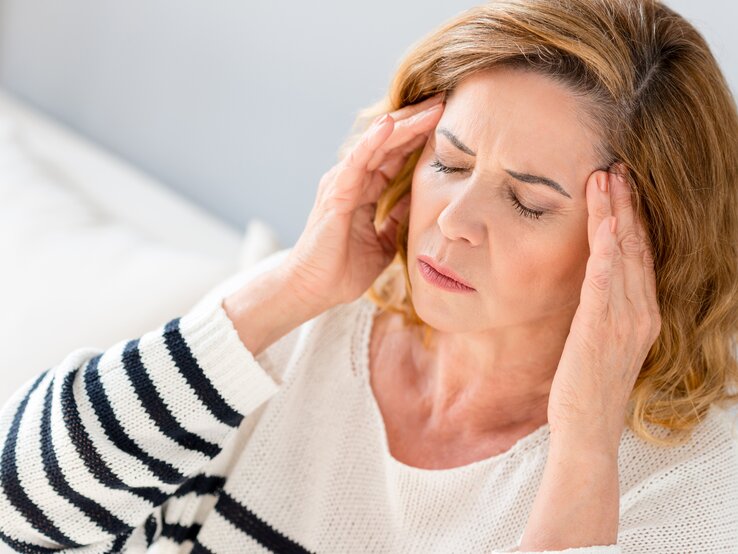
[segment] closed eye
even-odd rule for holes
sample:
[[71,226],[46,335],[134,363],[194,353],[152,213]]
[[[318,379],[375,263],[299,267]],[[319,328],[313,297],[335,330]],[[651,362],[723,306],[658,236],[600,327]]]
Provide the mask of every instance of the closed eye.
[[517,197],[514,193],[512,189],[508,187],[507,195],[516,209],[522,216],[537,219],[539,219],[545,212],[529,208],[520,203]]
[[447,173],[454,173],[464,171],[467,169],[463,168],[458,168],[446,166],[437,159],[435,159],[429,166],[436,168],[437,171]]
[[[507,194],[508,197],[515,208],[521,216],[538,220],[545,213],[544,211],[536,210],[526,207],[519,201],[512,188],[508,187]],[[442,163],[437,159],[428,164],[439,172],[448,173],[454,173],[468,171],[468,169],[464,168],[449,167]]]

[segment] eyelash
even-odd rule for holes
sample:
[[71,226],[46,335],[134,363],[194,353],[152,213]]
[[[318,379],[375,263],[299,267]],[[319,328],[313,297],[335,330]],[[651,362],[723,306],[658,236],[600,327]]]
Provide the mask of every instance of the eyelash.
[[[512,189],[508,188],[507,195],[518,212],[519,212],[521,216],[535,219],[539,219],[545,212],[541,211],[533,210],[521,204]],[[450,173],[465,171],[465,168],[456,168],[447,166],[443,164],[436,158],[430,165],[431,167],[435,168],[437,172]]]

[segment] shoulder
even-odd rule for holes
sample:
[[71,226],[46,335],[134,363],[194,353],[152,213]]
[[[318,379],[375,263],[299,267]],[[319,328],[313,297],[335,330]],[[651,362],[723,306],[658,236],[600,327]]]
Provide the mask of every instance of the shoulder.
[[[690,437],[682,444],[671,447],[661,447],[638,437],[628,428],[624,434],[620,449],[630,453],[637,452],[651,461],[649,467],[653,470],[665,465],[670,466],[677,460],[681,461],[696,460],[703,456],[711,456],[717,453],[735,454],[738,447],[738,412],[728,410],[712,405],[706,415],[695,427]],[[668,430],[653,424],[645,424],[657,436],[663,438],[668,436]],[[628,459],[620,461],[627,464]]]
[[[630,494],[636,496],[646,482],[663,482],[678,475],[705,470],[708,465],[720,469],[722,475],[736,477],[735,485],[738,486],[738,412],[725,410],[713,405],[704,418],[694,429],[690,438],[682,444],[670,447],[658,446],[636,436],[630,429],[626,429],[620,446],[619,461],[621,472],[621,489],[624,496]],[[662,438],[666,437],[668,432],[664,429],[654,425],[646,424],[655,435]],[[703,474],[700,480],[704,483],[711,476]]]
[[673,547],[690,549],[701,547],[700,537],[719,536],[729,544],[738,545],[738,412],[712,406],[707,415],[695,428],[689,440],[676,447],[659,447],[636,437],[629,429],[622,443],[619,455],[621,496],[621,536],[624,540],[647,541],[638,544],[650,544],[648,538],[656,539],[668,535],[674,541]]

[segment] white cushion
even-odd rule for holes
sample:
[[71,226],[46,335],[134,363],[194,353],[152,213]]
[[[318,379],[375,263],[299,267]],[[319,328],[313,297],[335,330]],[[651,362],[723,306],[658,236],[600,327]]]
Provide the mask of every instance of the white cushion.
[[240,248],[239,269],[245,269],[251,267],[271,254],[282,248],[275,230],[268,224],[257,218],[252,218],[248,223],[245,235]]
[[65,183],[77,197],[87,199],[96,209],[110,215],[117,221],[139,230],[148,237],[173,245],[229,260],[237,259],[243,236],[242,230],[234,227],[151,176],[20,99],[0,87],[0,120],[12,121],[22,133],[24,151],[43,160],[45,170],[55,175],[63,174]]
[[10,120],[0,118],[0,296],[0,371],[3,377],[0,387],[0,407],[23,384],[76,348],[90,346],[104,349],[125,338],[134,338],[187,311],[212,288],[278,248],[274,233],[262,222],[253,223],[242,242],[241,259],[228,259],[154,239],[103,210],[89,196],[81,195],[69,176],[28,148],[21,130]]

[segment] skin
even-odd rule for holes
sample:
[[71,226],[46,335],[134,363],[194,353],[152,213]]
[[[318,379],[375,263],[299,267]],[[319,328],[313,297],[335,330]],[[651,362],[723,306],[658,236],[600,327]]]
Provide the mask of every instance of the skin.
[[[543,401],[551,438],[545,468],[518,550],[537,551],[616,543],[619,523],[619,449],[629,395],[661,328],[653,249],[642,221],[635,215],[629,171],[622,163],[590,171],[595,140],[579,124],[586,112],[544,78],[501,70],[478,75],[462,84],[448,113],[441,101],[446,92],[377,118],[346,157],[323,177],[307,226],[283,270],[248,286],[244,304],[226,301],[226,311],[233,307],[239,336],[252,337],[253,327],[240,328],[243,323],[257,321],[263,330],[248,347],[257,350],[336,302],[355,300],[394,257],[393,238],[403,215],[410,211],[409,253],[413,300],[420,315],[440,332],[430,353],[420,348],[420,337],[403,328],[387,313],[375,322],[370,343],[370,381],[385,421],[390,449],[395,457],[417,467],[457,467],[502,451],[540,425]],[[523,226],[505,210],[502,200],[510,163],[531,164],[545,157],[549,174],[566,183],[568,205],[560,206],[550,199],[527,199],[548,211],[544,228]],[[441,155],[441,141],[427,136],[443,129],[438,120],[444,113],[477,140],[472,166],[452,183],[427,174],[428,153]],[[437,257],[473,283],[476,302],[421,288],[414,256],[417,251]],[[412,194],[400,200],[378,230],[371,224],[378,197],[417,146],[425,147],[412,184]],[[509,191],[521,198],[542,193],[518,190]],[[565,315],[578,295],[573,317]],[[555,137],[549,145],[540,136]],[[523,171],[540,173],[538,166]],[[566,168],[554,164],[563,158]],[[585,175],[581,189],[575,183]]]
[[[541,75],[508,68],[494,68],[465,78],[447,99],[443,115],[426,143],[414,172],[410,205],[408,261],[413,303],[419,316],[436,330],[433,348],[425,350],[420,333],[403,327],[397,314],[381,314],[376,320],[371,339],[372,386],[386,421],[389,443],[397,458],[428,467],[453,467],[501,452],[546,422],[550,389],[579,301],[589,253],[586,183],[594,171],[604,168],[593,147],[599,139],[582,122],[584,114],[581,104],[561,85]],[[426,254],[454,270],[477,290],[468,295],[445,291],[429,283],[421,276],[417,255]],[[548,177],[564,187],[570,198],[544,185],[525,183],[512,178],[505,170]],[[523,206],[545,212],[539,219],[522,216],[508,196],[510,188]],[[448,129],[477,155],[466,154],[438,130]],[[447,166],[467,170],[447,174],[430,165],[436,159]]]

